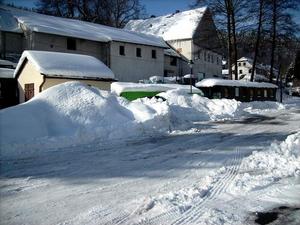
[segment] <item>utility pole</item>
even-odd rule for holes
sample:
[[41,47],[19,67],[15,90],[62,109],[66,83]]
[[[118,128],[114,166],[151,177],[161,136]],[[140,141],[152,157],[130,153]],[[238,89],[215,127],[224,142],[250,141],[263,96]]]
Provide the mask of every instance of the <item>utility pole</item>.
[[190,71],[190,94],[192,94],[192,82],[193,68],[193,64],[194,64],[192,60],[189,61]]

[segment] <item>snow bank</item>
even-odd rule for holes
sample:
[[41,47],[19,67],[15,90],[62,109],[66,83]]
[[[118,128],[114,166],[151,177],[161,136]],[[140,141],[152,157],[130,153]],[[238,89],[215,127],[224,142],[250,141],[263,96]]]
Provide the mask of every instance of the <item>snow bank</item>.
[[[130,102],[123,98],[111,93],[94,88],[78,82],[67,82],[48,89],[27,102],[10,108],[4,109],[0,111],[1,124],[1,141],[2,155],[9,155],[17,153],[18,149],[24,149],[29,148],[36,149],[42,146],[41,151],[46,148],[54,148],[85,143],[95,140],[99,142],[106,142],[120,140],[125,140],[129,138],[144,138],[150,135],[157,135],[166,134],[175,130],[183,130],[193,128],[193,122],[213,120],[220,120],[238,118],[253,112],[258,113],[260,108],[265,104],[272,104],[270,103],[249,103],[245,104],[235,100],[221,99],[210,100],[197,94],[192,95],[188,94],[186,90],[174,89],[159,94],[168,101],[164,101],[155,98],[149,99],[148,98],[140,99]],[[278,109],[283,105],[272,103],[273,109]]]
[[290,135],[281,143],[273,143],[267,151],[263,151],[259,152],[255,151],[250,156],[243,160],[241,167],[241,171],[245,171],[246,172],[238,176],[235,182],[233,189],[237,192],[246,192],[264,187],[278,181],[283,178],[293,176],[300,176],[300,132],[295,133],[297,134]]
[[93,88],[78,82],[67,82],[48,89],[24,104],[9,108],[0,111],[1,123],[1,136],[2,154],[10,154],[10,151],[5,152],[7,146],[11,144],[18,144],[31,146],[39,143],[46,148],[54,145],[55,147],[79,143],[83,143],[96,138],[103,140],[109,140],[121,138],[127,138],[135,136],[143,136],[145,133],[154,131],[158,133],[161,131],[166,132],[168,128],[168,115],[167,104],[164,102],[157,102],[160,106],[156,108],[156,102],[147,104],[143,104],[138,102],[131,103],[108,92]]

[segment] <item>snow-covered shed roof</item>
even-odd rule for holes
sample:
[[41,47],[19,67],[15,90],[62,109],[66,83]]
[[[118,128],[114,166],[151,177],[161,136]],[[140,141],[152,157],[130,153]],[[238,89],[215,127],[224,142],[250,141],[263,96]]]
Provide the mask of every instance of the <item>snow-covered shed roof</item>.
[[33,12],[22,10],[0,5],[1,13],[5,11],[4,17],[1,16],[1,30],[9,29],[16,29],[16,23],[10,27],[5,24],[10,24],[9,21],[18,20],[18,28],[21,24],[21,28],[30,30],[36,32],[60,35],[63,36],[74,37],[89,40],[105,42],[116,41],[161,47],[165,48],[168,47],[162,39],[162,38],[151,35],[143,34],[136,32],[116,28],[93,23],[78,20],[74,19],[70,19],[45,15]]
[[[138,83],[122,82],[113,82],[111,85],[111,91],[119,95],[123,92],[132,92],[136,91],[145,92],[149,91],[154,92],[162,92],[175,89],[178,89],[189,92],[190,90],[190,85],[170,84],[142,84]],[[203,92],[197,88],[193,87],[193,93],[197,93],[201,94]]]
[[125,29],[139,32],[149,34],[155,35],[163,37],[166,41],[170,40],[191,39],[195,32],[202,17],[207,9],[207,7],[198,8],[186,11],[175,13],[157,17],[147,19],[133,20],[130,21],[126,24]]
[[32,63],[40,74],[46,75],[46,76],[75,78],[90,79],[114,79],[114,73],[103,63],[99,60],[94,57],[86,55],[75,54],[55,52],[41,51],[24,51],[20,59],[14,74],[15,77],[17,77],[26,59]]
[[248,87],[265,88],[277,88],[277,86],[273,84],[269,83],[261,82],[254,82],[239,80],[230,80],[218,79],[210,78],[208,79],[204,79],[196,84],[196,87],[204,87],[223,86],[229,86],[236,87],[234,86],[244,87]]

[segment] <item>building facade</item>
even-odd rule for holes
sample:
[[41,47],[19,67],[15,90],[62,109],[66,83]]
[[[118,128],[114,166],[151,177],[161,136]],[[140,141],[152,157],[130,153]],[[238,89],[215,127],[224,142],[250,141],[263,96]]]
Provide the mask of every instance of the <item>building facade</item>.
[[[180,12],[178,12],[164,16],[156,17],[143,20],[132,20],[124,27],[126,29],[143,33],[160,36],[173,48],[187,59],[186,64],[191,60],[193,64],[193,74],[200,78],[215,77],[222,77],[222,57],[220,53],[220,42],[218,38],[215,26],[210,12],[206,6],[202,8]],[[176,75],[181,76],[190,73],[190,69],[188,65],[178,68]]]

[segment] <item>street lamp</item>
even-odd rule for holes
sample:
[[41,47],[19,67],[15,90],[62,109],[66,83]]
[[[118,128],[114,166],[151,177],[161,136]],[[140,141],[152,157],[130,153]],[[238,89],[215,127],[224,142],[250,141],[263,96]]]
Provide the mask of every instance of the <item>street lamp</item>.
[[189,63],[190,71],[190,92],[192,95],[192,80],[193,68],[193,64],[194,64],[192,60],[189,60],[188,65]]

